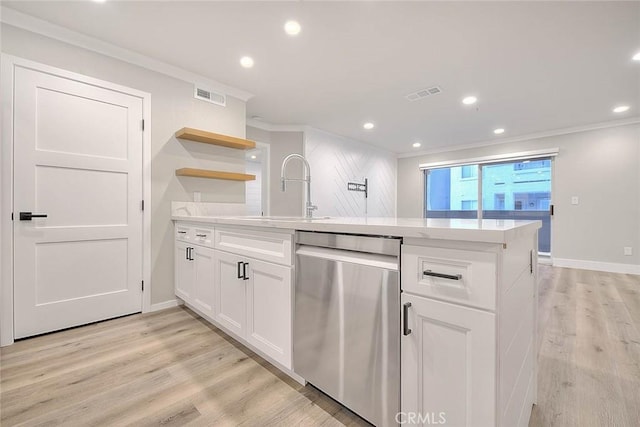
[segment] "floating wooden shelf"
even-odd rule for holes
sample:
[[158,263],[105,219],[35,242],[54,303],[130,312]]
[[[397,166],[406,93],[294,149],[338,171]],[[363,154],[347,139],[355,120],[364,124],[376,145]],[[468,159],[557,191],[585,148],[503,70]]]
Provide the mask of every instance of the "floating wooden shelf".
[[185,127],[175,133],[176,138],[185,139],[198,142],[222,146],[237,149],[247,150],[255,148],[255,142],[248,140],[210,132]]
[[220,171],[188,168],[182,168],[175,171],[176,176],[182,176],[203,178],[214,179],[218,179],[238,181],[248,181],[255,180],[255,175]]

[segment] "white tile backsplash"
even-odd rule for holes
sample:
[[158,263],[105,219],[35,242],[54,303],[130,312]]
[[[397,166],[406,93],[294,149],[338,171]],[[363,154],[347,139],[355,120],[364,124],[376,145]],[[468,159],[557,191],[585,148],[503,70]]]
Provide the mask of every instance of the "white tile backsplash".
[[[354,140],[313,129],[305,132],[305,156],[310,164],[312,176],[312,202],[319,207],[314,216],[361,217],[395,217],[396,169],[396,156],[392,153],[376,149]],[[366,200],[363,192],[347,191],[347,182],[364,183],[364,178],[368,178],[369,194]]]
[[246,205],[242,203],[225,203],[203,202],[193,202],[171,201],[171,215],[190,216],[239,216],[247,214]]

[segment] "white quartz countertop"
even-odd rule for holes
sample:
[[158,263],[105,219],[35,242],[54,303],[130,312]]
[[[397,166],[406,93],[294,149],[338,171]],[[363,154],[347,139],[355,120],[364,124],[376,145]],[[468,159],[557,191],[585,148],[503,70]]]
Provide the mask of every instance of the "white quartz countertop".
[[519,236],[532,233],[541,227],[541,221],[453,219],[396,218],[336,217],[322,217],[309,220],[291,217],[215,216],[172,215],[172,220],[235,226],[244,226],[288,230],[295,230],[374,235],[465,241],[495,243],[506,243]]

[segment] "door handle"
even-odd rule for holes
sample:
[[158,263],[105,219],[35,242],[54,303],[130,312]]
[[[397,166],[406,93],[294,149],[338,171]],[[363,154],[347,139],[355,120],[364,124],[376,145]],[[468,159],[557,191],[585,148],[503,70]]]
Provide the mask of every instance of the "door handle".
[[241,268],[242,268],[244,264],[242,261],[238,261],[237,264],[237,278],[239,279],[243,279],[244,277],[244,273],[241,272]]
[[27,221],[32,219],[33,218],[46,218],[48,214],[34,214],[31,212],[20,212],[19,215],[19,220],[22,221]]
[[408,302],[403,305],[403,335],[406,336],[410,334],[411,334],[412,330],[408,327],[408,314],[409,308],[413,305],[409,302]]
[[249,280],[249,277],[247,277],[247,267],[249,264],[250,263],[246,262],[244,263],[243,264],[243,277],[242,275],[243,280]]

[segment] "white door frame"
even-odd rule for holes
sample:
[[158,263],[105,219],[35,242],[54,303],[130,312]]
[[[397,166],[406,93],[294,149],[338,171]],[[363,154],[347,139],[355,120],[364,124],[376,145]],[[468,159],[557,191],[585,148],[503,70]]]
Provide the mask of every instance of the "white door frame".
[[0,311],[0,346],[11,345],[14,341],[13,282],[14,278],[13,265],[13,223],[11,216],[13,209],[13,117],[14,71],[16,67],[26,68],[69,79],[106,89],[124,93],[142,99],[145,128],[143,134],[143,163],[142,167],[143,197],[145,204],[143,215],[143,269],[142,273],[144,284],[142,311],[149,312],[151,304],[151,154],[151,94],[134,89],[46,65],[3,53],[0,57],[0,91],[2,102],[2,129],[0,149]]

